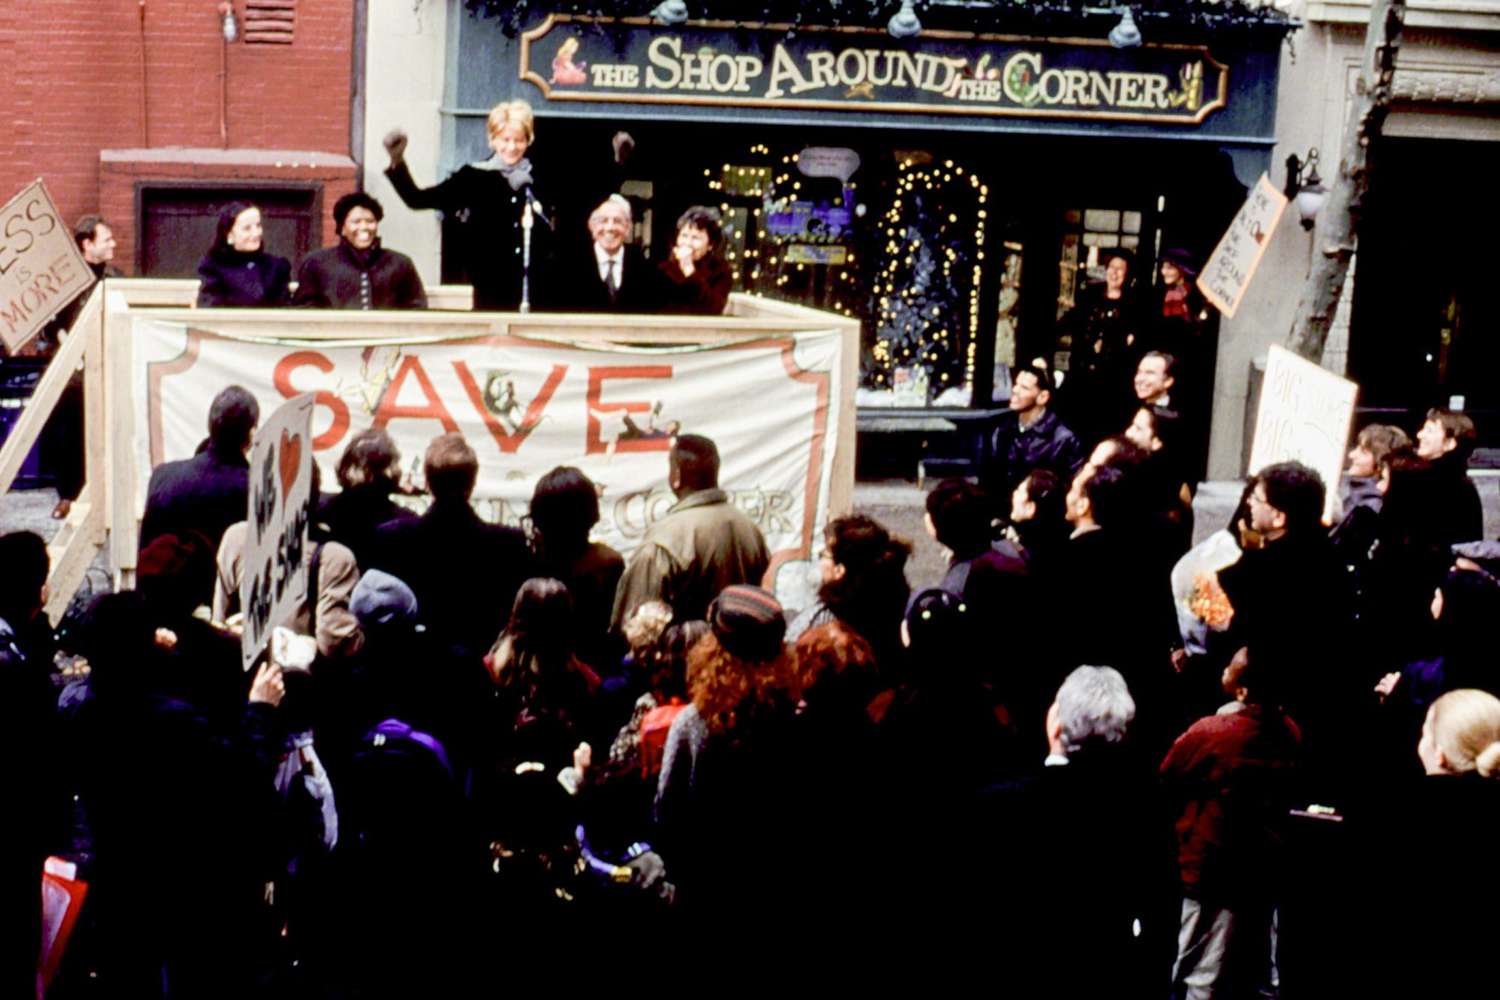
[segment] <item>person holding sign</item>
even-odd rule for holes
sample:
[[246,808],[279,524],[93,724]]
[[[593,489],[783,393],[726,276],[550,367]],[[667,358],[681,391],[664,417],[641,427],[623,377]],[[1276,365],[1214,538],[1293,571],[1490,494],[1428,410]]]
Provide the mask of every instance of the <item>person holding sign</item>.
[[[52,517],[59,520],[66,519],[84,484],[83,397],[82,372],[74,372],[43,434],[43,451],[47,464],[56,475],[59,499],[52,512]],[[80,218],[74,226],[74,238],[96,282],[109,277],[121,277],[124,273],[112,265],[116,242],[110,227],[101,216],[90,214]],[[49,352],[72,327],[88,296],[86,291],[61,310],[45,332],[54,344],[42,350]]]
[[199,265],[198,272],[201,282],[197,303],[197,307],[273,307],[286,305],[289,299],[291,268],[288,259],[264,252],[262,217],[258,207],[242,201],[230,202],[220,213],[214,243]]
[[[467,164],[434,188],[418,188],[403,158],[409,138],[398,128],[383,139],[391,162],[384,173],[408,208],[437,209],[457,224],[459,258],[473,288],[474,308],[479,311],[514,311],[535,296],[539,274],[544,274],[551,254],[552,209],[544,209],[534,190],[532,163],[525,155],[535,140],[533,112],[524,101],[511,101],[494,106],[487,119],[488,139],[494,156],[480,162]],[[529,263],[526,248],[529,233]]]

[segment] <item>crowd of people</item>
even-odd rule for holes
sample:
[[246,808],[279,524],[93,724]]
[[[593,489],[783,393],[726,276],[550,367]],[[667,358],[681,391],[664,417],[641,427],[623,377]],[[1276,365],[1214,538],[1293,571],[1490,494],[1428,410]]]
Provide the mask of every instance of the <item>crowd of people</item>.
[[[423,459],[428,505],[420,515],[398,502],[401,455],[383,429],[357,434],[337,463],[338,492],[314,490],[307,601],[283,626],[309,638],[300,659],[273,643],[243,672],[237,620],[255,398],[234,386],[215,398],[201,452],[152,472],[135,590],[99,597],[60,640],[75,667],[56,673],[58,639],[44,616],[47,549],[29,532],[3,536],[0,671],[22,742],[46,750],[16,789],[23,849],[11,855],[16,925],[37,928],[35,880],[48,854],[76,861],[91,893],[56,988],[64,995],[382,995],[420,988],[458,996],[478,983],[611,980],[628,940],[682,971],[776,981],[777,957],[849,981],[993,971],[1003,983],[1047,980],[1064,996],[1298,996],[1363,986],[1369,995],[1452,982],[1483,956],[1492,878],[1482,843],[1500,812],[1500,688],[1486,629],[1500,602],[1500,543],[1484,542],[1474,490],[1463,472],[1474,429],[1465,415],[1432,410],[1412,445],[1398,427],[1369,426],[1355,440],[1340,518],[1325,526],[1325,484],[1296,462],[1260,469],[1225,531],[1190,549],[1183,490],[1159,418],[1084,448],[1047,410],[1052,374],[1039,366],[1017,372],[1013,429],[1002,428],[986,483],[945,480],[927,495],[927,529],[952,557],[939,586],[913,592],[906,573],[911,543],[862,513],[832,518],[822,543],[816,601],[789,612],[763,584],[770,557],[760,532],[720,487],[715,443],[694,434],[674,438],[665,472],[677,500],[628,558],[589,537],[599,519],[598,490],[579,469],[560,467],[538,481],[524,530],[481,522],[470,505],[479,462],[460,434],[434,438]],[[1141,359],[1136,392],[1157,384],[1171,357]],[[36,965],[18,948],[6,975],[19,988]],[[1363,936],[1400,943],[1374,961]]]
[[[47,546],[29,531],[0,537],[0,679],[18,743],[33,752],[12,779],[17,846],[8,853],[6,995],[37,995],[38,879],[47,856],[68,858],[91,888],[53,994],[144,997],[472,995],[506,988],[618,986],[626,976],[686,988],[756,989],[803,980],[854,986],[898,983],[1083,997],[1446,996],[1484,963],[1496,883],[1484,845],[1500,814],[1500,681],[1487,628],[1500,608],[1500,543],[1484,540],[1480,499],[1466,473],[1476,429],[1465,414],[1434,408],[1412,438],[1391,424],[1361,428],[1340,485],[1293,461],[1256,470],[1229,522],[1196,544],[1193,507],[1206,414],[1187,256],[1166,254],[1161,308],[1182,336],[1134,336],[1124,256],[1066,324],[1074,352],[1065,380],[1044,360],[1021,366],[977,479],[938,482],[926,497],[926,529],[950,557],[936,587],[911,587],[911,543],[864,513],[832,517],[820,542],[816,598],[791,609],[765,588],[773,554],[721,485],[718,447],[703,436],[674,433],[664,473],[676,500],[627,557],[595,539],[600,491],[579,468],[558,467],[539,479],[522,528],[482,522],[471,504],[480,462],[460,433],[438,435],[423,455],[423,502],[407,503],[398,447],[379,427],[354,435],[336,464],[337,491],[311,490],[307,599],[243,670],[241,597],[255,397],[234,385],[217,394],[199,452],[151,472],[134,589],[98,597],[61,631],[46,620]],[[630,202],[613,195],[596,208],[575,253],[552,231],[525,155],[535,136],[530,110],[516,101],[490,113],[491,158],[424,190],[404,167],[405,136],[388,136],[391,182],[405,203],[458,220],[476,307],[723,312],[729,285],[717,215],[695,207],[682,217],[672,258],[653,268],[630,244]],[[228,205],[201,269],[201,305],[423,308],[426,295],[409,259],[379,246],[380,203],[354,193],[333,208],[341,242],[292,267],[266,251],[257,207]],[[102,276],[108,227],[94,218],[86,233]]]

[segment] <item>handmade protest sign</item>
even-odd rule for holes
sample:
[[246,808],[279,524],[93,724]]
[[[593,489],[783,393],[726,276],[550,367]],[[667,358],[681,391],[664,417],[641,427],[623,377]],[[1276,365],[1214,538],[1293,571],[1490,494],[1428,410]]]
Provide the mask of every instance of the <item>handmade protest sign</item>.
[[1287,205],[1287,198],[1271,184],[1266,175],[1262,174],[1210,257],[1197,281],[1197,286],[1207,300],[1226,316],[1234,316],[1247,290],[1274,231]]
[[1320,367],[1279,346],[1271,346],[1261,392],[1249,466],[1252,475],[1268,465],[1286,461],[1298,461],[1316,470],[1322,476],[1326,489],[1324,519],[1331,519],[1359,386]]
[[288,400],[265,421],[254,437],[250,453],[249,497],[239,605],[243,609],[242,662],[247,671],[265,648],[273,627],[287,619],[307,598],[308,579],[306,558],[313,462],[311,432],[315,395],[309,392]]
[[42,181],[38,178],[0,209],[0,338],[9,352],[15,353],[33,337],[65,306],[94,283],[94,276],[77,247],[69,227],[63,223]]

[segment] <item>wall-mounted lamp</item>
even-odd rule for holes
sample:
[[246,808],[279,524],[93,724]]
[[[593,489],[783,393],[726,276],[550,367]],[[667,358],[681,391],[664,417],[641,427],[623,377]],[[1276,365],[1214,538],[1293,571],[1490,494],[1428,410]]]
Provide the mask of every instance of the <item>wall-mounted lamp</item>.
[[914,9],[915,0],[903,0],[900,10],[888,21],[888,32],[894,37],[900,39],[916,37],[922,31],[922,26]]
[[1121,20],[1108,34],[1107,39],[1113,47],[1120,49],[1139,47],[1142,43],[1142,35],[1134,19],[1132,8],[1126,7],[1117,8],[1121,13]]
[[686,4],[683,0],[665,0],[651,11],[652,19],[665,26],[674,26],[682,24],[688,20],[689,14]]
[[221,27],[224,43],[233,43],[239,38],[239,31],[232,4],[228,2],[223,2],[219,4],[218,10],[222,17]]
[[1308,151],[1305,160],[1293,153],[1286,158],[1287,180],[1284,193],[1289,198],[1295,198],[1303,229],[1313,230],[1315,220],[1327,197],[1327,190],[1323,185],[1317,170],[1319,151],[1315,146]]

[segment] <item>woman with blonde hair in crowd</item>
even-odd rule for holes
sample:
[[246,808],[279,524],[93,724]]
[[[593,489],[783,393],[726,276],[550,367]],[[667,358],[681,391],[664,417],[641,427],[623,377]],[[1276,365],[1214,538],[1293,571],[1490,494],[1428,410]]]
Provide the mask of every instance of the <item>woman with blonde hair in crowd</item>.
[[1460,689],[1449,692],[1436,700],[1428,711],[1417,753],[1428,776],[1473,774],[1486,779],[1500,778],[1500,699],[1487,692],[1474,689]]
[[1442,695],[1429,707],[1416,750],[1426,776],[1406,782],[1388,777],[1375,790],[1372,815],[1348,817],[1360,846],[1343,877],[1323,872],[1324,890],[1344,883],[1349,925],[1320,938],[1322,968],[1337,968],[1339,991],[1351,996],[1461,996],[1493,977],[1495,900],[1500,897],[1500,870],[1493,862],[1491,848],[1500,820],[1500,698],[1479,689],[1461,688]]
[[[533,190],[533,167],[526,155],[536,138],[533,111],[524,101],[514,100],[495,105],[487,119],[488,144],[493,153],[490,158],[465,165],[433,188],[418,188],[403,158],[409,139],[402,129],[393,130],[383,139],[391,162],[385,174],[405,204],[412,209],[437,209],[456,224],[449,233],[458,237],[457,256],[473,288],[475,311],[515,311],[521,304],[523,271],[529,274],[530,300],[535,301],[540,278],[546,274],[552,250],[551,211]],[[523,268],[523,217],[529,203],[533,211],[529,268]]]

